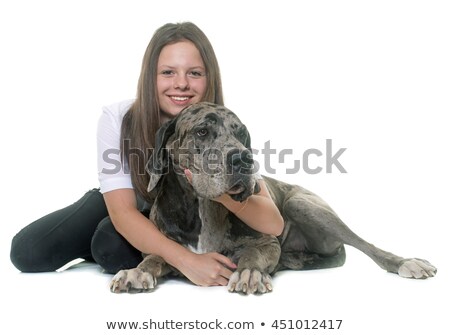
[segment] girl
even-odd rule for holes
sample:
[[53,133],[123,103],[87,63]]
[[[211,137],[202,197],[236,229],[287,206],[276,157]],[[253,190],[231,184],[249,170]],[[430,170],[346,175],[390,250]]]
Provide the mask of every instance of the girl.
[[[133,268],[142,260],[142,253],[159,255],[194,283],[201,286],[226,285],[236,265],[228,258],[218,253],[196,254],[164,236],[148,218],[146,205],[150,200],[146,191],[149,179],[144,167],[149,158],[149,149],[154,147],[155,135],[161,124],[177,115],[185,107],[196,102],[205,101],[223,105],[223,98],[219,68],[213,48],[204,33],[194,24],[188,22],[179,24],[166,24],[156,31],[145,52],[135,100],[122,102],[104,108],[98,126],[97,142],[98,150],[98,165],[100,189],[93,189],[72,205],[41,218],[23,229],[12,239],[11,262],[22,272],[54,271],[77,258],[95,261],[109,273],[115,273],[122,269]],[[245,205],[234,201],[226,194],[216,199],[252,228],[268,234],[280,235],[285,224],[269,194],[263,180],[259,180],[261,191],[249,198]],[[121,162],[116,169],[111,164],[113,158]]]

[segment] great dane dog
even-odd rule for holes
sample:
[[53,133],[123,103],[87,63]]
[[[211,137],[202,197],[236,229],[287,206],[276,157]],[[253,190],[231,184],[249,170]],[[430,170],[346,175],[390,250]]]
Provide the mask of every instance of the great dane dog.
[[[349,229],[323,200],[313,193],[299,186],[289,184],[263,176],[273,200],[284,218],[285,229],[279,238],[254,231],[219,203],[211,200],[227,192],[236,201],[244,201],[259,190],[258,181],[261,177],[253,171],[254,163],[252,158],[249,133],[237,116],[225,107],[209,103],[199,103],[186,108],[178,116],[161,127],[157,134],[156,145],[147,167],[150,177],[148,190],[154,199],[149,217],[162,232],[172,239],[198,253],[217,252],[230,257],[238,266],[229,281],[228,288],[229,292],[254,293],[264,293],[272,290],[271,274],[282,269],[320,269],[341,266],[345,261],[344,244],[355,247],[367,255],[384,270],[409,278],[424,279],[435,276],[437,269],[425,260],[413,258],[406,259],[380,249],[362,239]],[[113,292],[132,291],[147,291],[154,288],[158,278],[176,271],[157,255],[144,255],[143,261],[134,269],[120,271],[113,277],[110,288]],[[192,180],[190,184],[184,173],[186,168],[192,172]]]

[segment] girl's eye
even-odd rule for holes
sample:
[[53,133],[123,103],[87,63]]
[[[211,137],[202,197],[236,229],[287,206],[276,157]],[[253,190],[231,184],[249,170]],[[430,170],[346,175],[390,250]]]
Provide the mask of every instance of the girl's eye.
[[160,74],[167,76],[172,75],[173,73],[173,71],[171,70],[164,70],[160,72],[162,73]]
[[203,137],[207,135],[208,134],[208,130],[205,128],[203,128],[199,130],[198,129],[197,134],[199,137]]
[[190,74],[190,76],[195,77],[201,77],[205,75],[201,72],[199,71],[198,71],[191,71]]

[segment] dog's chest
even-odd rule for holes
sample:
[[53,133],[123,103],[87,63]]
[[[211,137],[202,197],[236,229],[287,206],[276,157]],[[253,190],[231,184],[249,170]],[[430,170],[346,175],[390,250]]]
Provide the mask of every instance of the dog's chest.
[[227,236],[231,225],[228,219],[228,211],[220,204],[210,200],[199,198],[199,216],[202,223],[197,245],[188,245],[188,248],[192,251],[196,253],[220,252],[223,248],[224,240]]

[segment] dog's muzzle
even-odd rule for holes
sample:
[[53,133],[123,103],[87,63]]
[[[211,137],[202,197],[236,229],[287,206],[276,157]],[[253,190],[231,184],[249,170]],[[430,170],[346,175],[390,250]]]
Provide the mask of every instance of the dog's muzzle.
[[231,187],[225,192],[230,195],[233,200],[242,202],[254,193],[256,182],[253,174],[254,172],[254,162],[251,151],[247,149],[241,150],[237,149],[233,149],[228,152],[226,164],[227,167],[226,172],[230,177],[230,183]]

